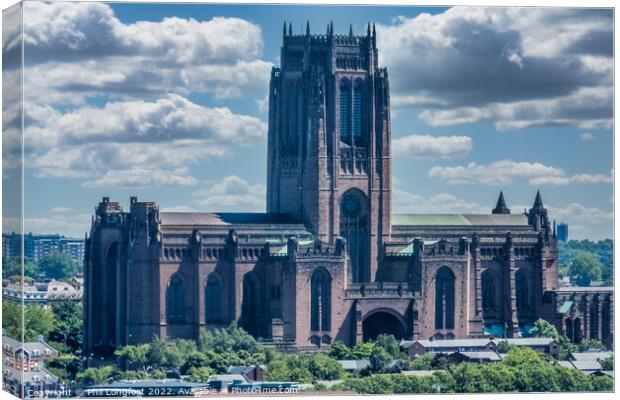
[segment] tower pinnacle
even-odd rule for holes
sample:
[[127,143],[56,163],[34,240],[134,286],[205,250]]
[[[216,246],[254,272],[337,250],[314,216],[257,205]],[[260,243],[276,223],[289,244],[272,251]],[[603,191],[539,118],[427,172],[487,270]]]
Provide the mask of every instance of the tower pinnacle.
[[507,206],[503,195],[503,191],[500,191],[499,197],[497,201],[496,207],[492,210],[492,214],[510,214],[510,210]]

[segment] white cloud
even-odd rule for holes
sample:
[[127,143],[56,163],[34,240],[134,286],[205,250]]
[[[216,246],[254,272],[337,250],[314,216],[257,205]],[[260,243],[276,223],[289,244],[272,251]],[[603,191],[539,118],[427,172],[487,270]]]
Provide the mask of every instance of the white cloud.
[[72,103],[83,100],[83,95],[95,95],[102,91],[111,94],[142,97],[175,91],[186,95],[189,91],[214,93],[218,97],[237,97],[251,93],[261,96],[266,91],[271,63],[260,60],[263,48],[262,32],[259,26],[243,19],[218,17],[205,21],[172,17],[155,22],[147,21],[125,24],[118,19],[109,5],[98,3],[34,3],[25,4],[26,15],[24,31],[25,48],[30,66],[25,80],[31,97],[45,96],[47,103],[51,101]]
[[461,199],[450,193],[441,193],[426,198],[420,195],[414,194],[398,188],[393,188],[393,208],[395,213],[489,213],[492,207],[485,207],[475,202],[472,202]]
[[590,141],[594,138],[594,135],[588,132],[585,132],[580,135],[580,139],[585,142]]
[[[37,234],[62,234],[68,236],[79,238],[83,238],[85,233],[89,231],[91,220],[91,214],[80,212],[74,210],[61,212],[55,212],[52,210],[48,217],[28,217],[23,220],[25,232]],[[3,218],[3,231],[8,232],[20,232],[21,220],[14,218]]]
[[265,205],[266,187],[261,184],[251,184],[245,180],[235,175],[225,177],[221,181],[211,182],[208,188],[196,191],[192,194],[196,197],[195,203],[205,207],[212,211],[224,211],[228,210],[243,211],[264,211]]
[[587,129],[598,127],[610,127],[612,118],[613,16],[611,10],[508,7],[453,7],[444,12],[432,15],[423,13],[413,18],[399,17],[390,24],[377,26],[380,63],[389,67],[395,107],[417,107],[423,109],[420,118],[430,126],[443,126],[489,120],[499,129],[522,129],[530,126],[551,125],[572,125]]
[[[209,108],[195,104],[178,95],[172,94],[152,102],[138,101],[112,102],[100,108],[88,106],[69,111],[63,114],[48,107],[32,107],[26,134],[29,146],[26,152],[30,167],[34,168],[38,177],[99,178],[87,183],[88,188],[108,184],[115,186],[125,186],[131,181],[133,186],[141,179],[150,187],[155,179],[180,185],[194,184],[192,180],[175,178],[178,169],[193,165],[210,156],[219,157],[227,155],[233,146],[250,144],[263,139],[266,134],[266,124],[257,118],[233,113],[227,108]],[[127,184],[121,184],[116,170],[126,170],[123,176]],[[144,173],[151,170],[156,174],[150,179],[146,179]]]
[[191,176],[188,169],[184,168],[173,170],[147,169],[134,168],[130,170],[108,170],[106,174],[99,178],[85,182],[83,186],[91,188],[106,187],[119,187],[174,186],[192,186],[197,184],[198,180]]
[[605,183],[613,183],[613,175],[597,174],[578,174],[573,176],[563,177],[543,176],[531,179],[529,183],[532,185],[544,186],[542,185],[555,186],[562,186],[572,184]]
[[467,155],[471,150],[473,146],[472,138],[465,136],[442,136],[420,135],[410,135],[392,140],[392,147],[394,155],[401,155],[416,158],[447,158]]
[[564,171],[560,168],[549,166],[539,162],[518,162],[510,160],[501,160],[486,165],[471,162],[465,166],[434,166],[429,170],[428,177],[436,178],[445,183],[454,185],[465,184],[508,185],[515,179],[527,179],[529,184],[535,186],[558,186],[575,184],[613,183],[613,169],[609,175],[601,174],[581,174],[566,176]]
[[429,177],[436,178],[448,184],[474,184],[497,185],[506,185],[511,183],[513,179],[520,178],[529,178],[529,179],[548,176],[559,177],[563,176],[563,172],[561,169],[549,166],[536,162],[517,162],[510,160],[502,160],[487,165],[471,162],[465,166],[447,167],[435,166],[431,168],[428,174]]

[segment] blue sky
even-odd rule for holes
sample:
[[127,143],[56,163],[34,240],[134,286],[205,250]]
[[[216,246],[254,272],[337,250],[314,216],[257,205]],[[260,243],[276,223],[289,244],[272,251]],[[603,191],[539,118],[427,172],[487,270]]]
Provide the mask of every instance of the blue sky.
[[263,211],[266,165],[266,92],[271,65],[278,65],[283,20],[291,21],[295,32],[302,32],[308,19],[313,33],[322,33],[332,19],[337,33],[347,33],[351,23],[356,34],[363,34],[368,21],[377,24],[380,63],[388,67],[391,82],[394,196],[394,212],[490,212],[501,189],[513,213],[530,207],[539,188],[554,220],[569,222],[571,238],[611,238],[613,217],[612,82],[612,11],[606,10],[555,9],[292,6],[166,5],[81,3],[26,3],[25,12],[26,175],[26,231],[79,235],[88,230],[92,209],[104,194],[127,205],[130,195],[157,202],[163,210],[227,211]]

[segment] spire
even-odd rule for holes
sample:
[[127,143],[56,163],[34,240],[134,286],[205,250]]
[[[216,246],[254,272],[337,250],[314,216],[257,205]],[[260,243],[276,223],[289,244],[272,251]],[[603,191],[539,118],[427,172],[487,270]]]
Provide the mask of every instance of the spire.
[[292,36],[292,24],[293,23],[289,22],[289,26],[288,35],[291,36]]
[[534,202],[533,209],[543,209],[544,207],[540,192],[541,191],[537,191],[536,197]]
[[283,28],[283,39],[285,39],[287,35],[286,28],[286,21],[284,21]]
[[352,37],[353,35],[353,31],[352,24],[350,24],[349,36]]
[[372,41],[373,47],[376,47],[376,30],[375,23],[373,23],[372,32]]
[[371,32],[370,23],[368,23],[367,30],[367,37],[370,37],[371,36]]
[[330,36],[333,36],[334,30],[333,21],[330,21]]
[[306,35],[309,36],[310,36],[310,31],[309,20],[307,20],[306,29]]
[[503,191],[500,191],[499,197],[497,201],[496,207],[492,210],[492,214],[510,214],[510,209],[508,209],[503,195]]

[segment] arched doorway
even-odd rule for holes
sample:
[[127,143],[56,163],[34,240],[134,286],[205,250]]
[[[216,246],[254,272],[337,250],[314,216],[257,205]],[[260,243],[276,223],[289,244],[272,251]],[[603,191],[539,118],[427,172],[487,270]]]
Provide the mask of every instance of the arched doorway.
[[371,314],[364,319],[362,327],[363,329],[363,339],[365,342],[375,340],[380,334],[392,334],[398,341],[404,338],[406,333],[404,324],[402,322],[396,315],[388,311],[379,311]]
[[115,241],[109,245],[102,261],[102,266],[94,270],[93,298],[97,300],[94,303],[95,312],[106,317],[95,319],[93,330],[95,337],[94,352],[97,356],[108,357],[113,355],[114,349],[116,344],[117,304],[117,275],[118,269],[119,243]]

